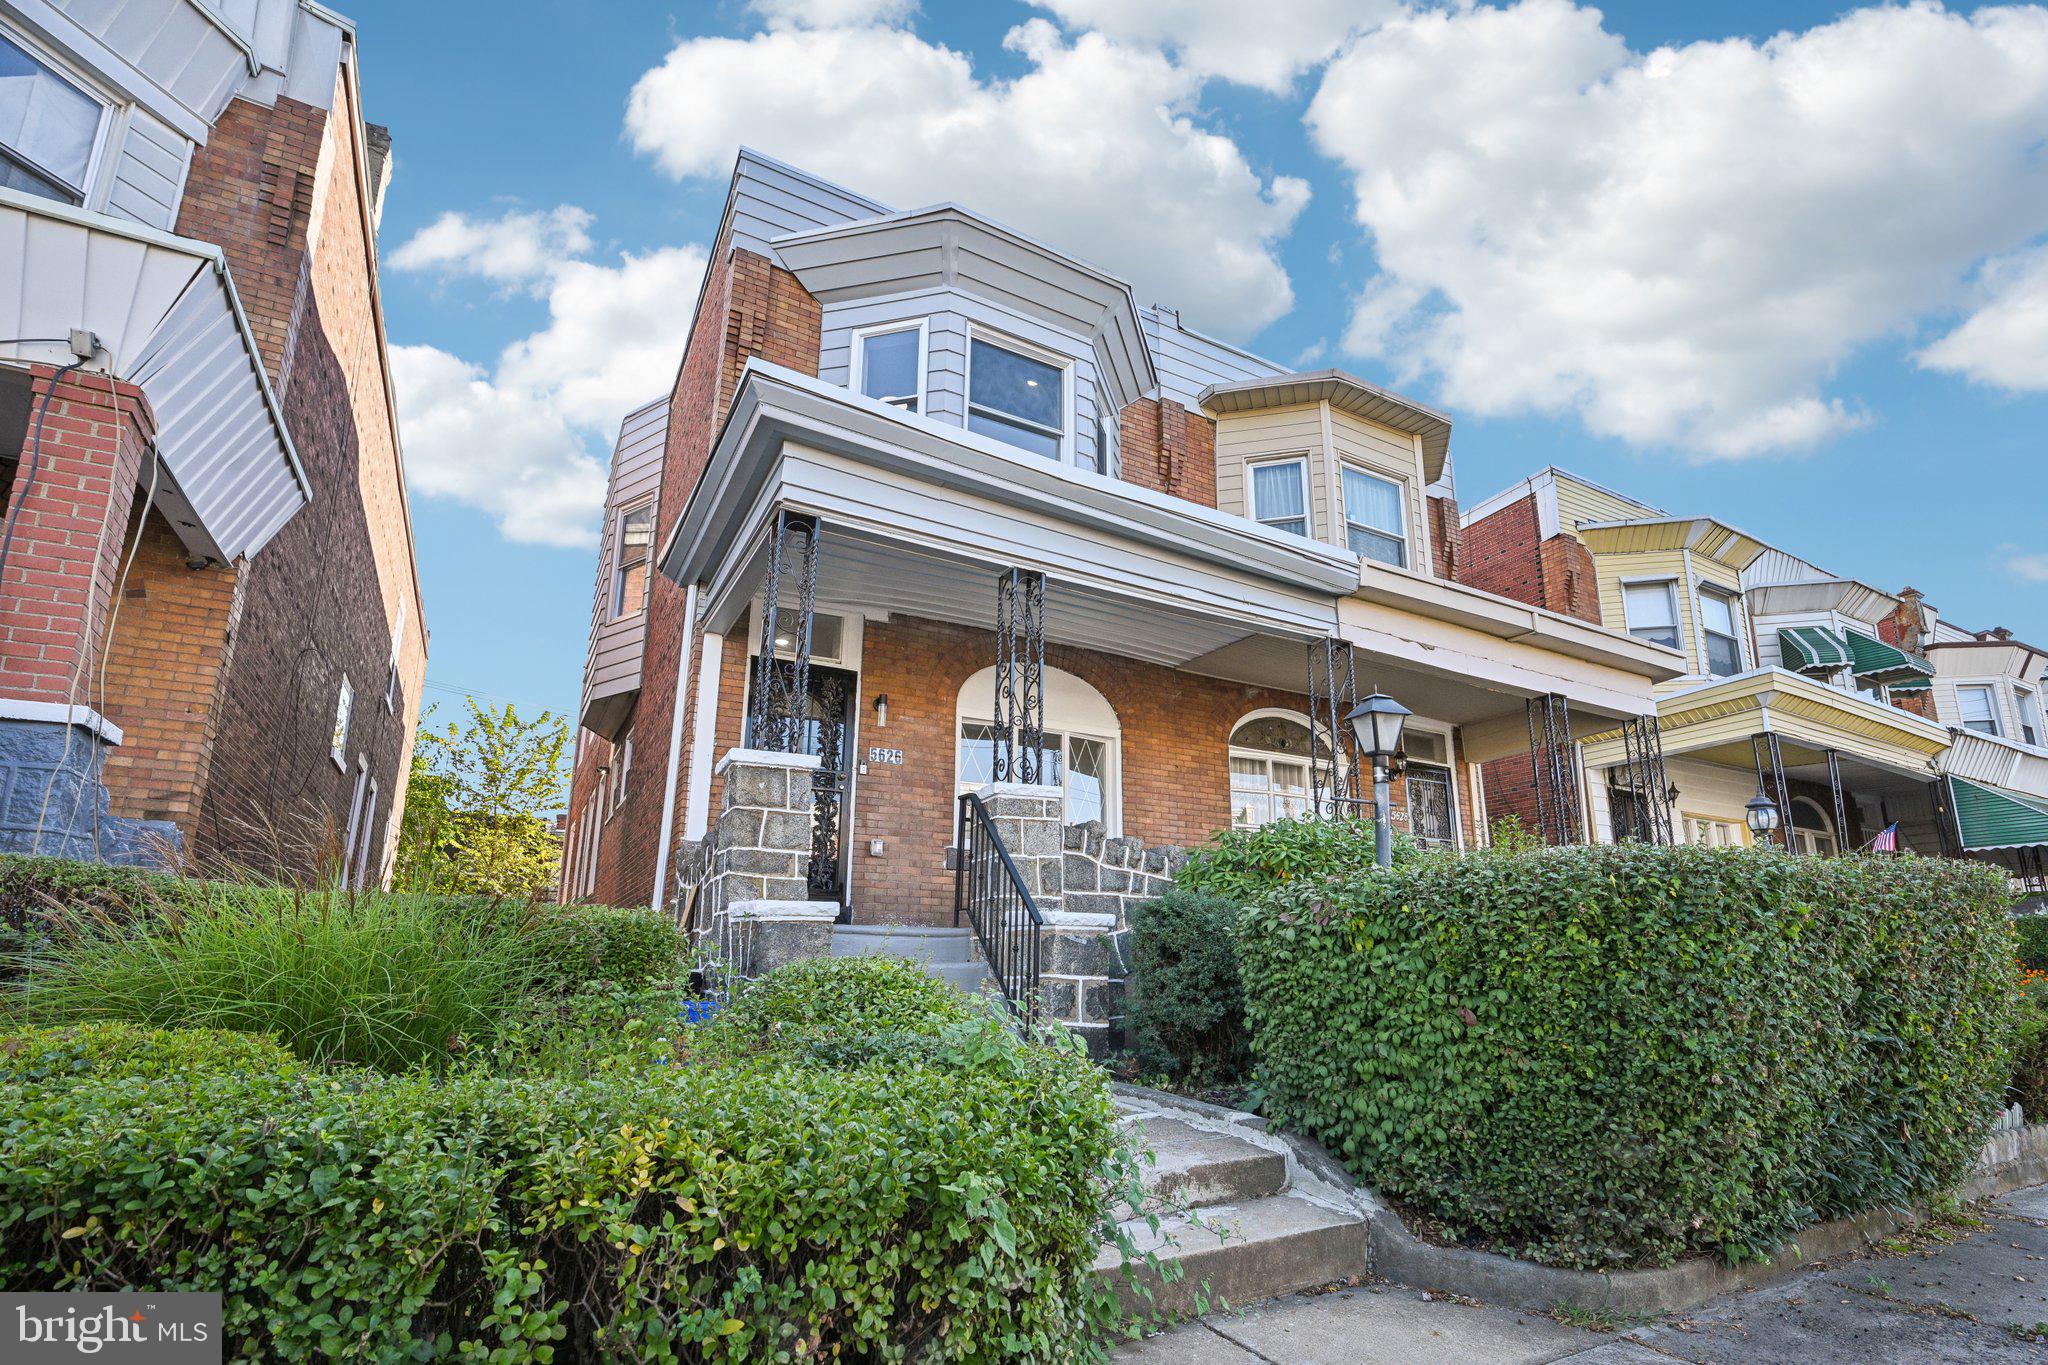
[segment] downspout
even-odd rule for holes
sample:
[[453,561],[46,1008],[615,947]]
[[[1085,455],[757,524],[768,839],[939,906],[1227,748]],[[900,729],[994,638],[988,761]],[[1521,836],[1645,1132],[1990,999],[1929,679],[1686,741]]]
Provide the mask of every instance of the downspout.
[[694,581],[686,589],[683,629],[672,703],[671,731],[667,747],[663,800],[654,873],[651,908],[659,912],[663,905],[675,809],[679,759],[686,699],[686,689],[696,627],[699,587]]

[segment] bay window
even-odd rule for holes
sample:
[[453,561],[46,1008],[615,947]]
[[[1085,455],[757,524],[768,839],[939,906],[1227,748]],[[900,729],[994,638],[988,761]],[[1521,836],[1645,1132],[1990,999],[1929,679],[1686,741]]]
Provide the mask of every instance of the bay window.
[[1309,534],[1306,462],[1300,458],[1254,465],[1249,470],[1252,517],[1263,525],[1291,534],[1305,536]]
[[853,344],[856,388],[861,394],[914,413],[922,410],[924,330],[922,322],[856,333]]
[[1957,699],[1960,717],[1964,728],[1996,737],[2002,734],[1997,720],[1994,688],[1988,685],[1964,685],[1957,688]]
[[72,204],[81,204],[105,106],[5,33],[0,33],[0,186]]
[[1703,587],[1698,594],[1702,640],[1707,673],[1716,678],[1741,673],[1743,664],[1741,645],[1737,629],[1733,595],[1715,588]]
[[1624,584],[1623,590],[1625,622],[1629,634],[1636,638],[1674,648],[1680,648],[1680,636],[1677,619],[1676,586],[1672,580]]
[[967,429],[1056,461],[1062,459],[1066,435],[1066,368],[1016,349],[975,335],[970,342]]
[[1342,491],[1348,544],[1351,551],[1374,561],[1400,567],[1407,567],[1407,540],[1402,486],[1396,482],[1347,465],[1342,469]]

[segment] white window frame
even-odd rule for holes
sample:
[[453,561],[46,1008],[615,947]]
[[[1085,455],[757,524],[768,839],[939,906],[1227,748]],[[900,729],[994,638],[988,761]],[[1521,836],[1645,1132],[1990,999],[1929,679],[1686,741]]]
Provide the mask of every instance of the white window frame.
[[2034,683],[2014,682],[2013,687],[2015,707],[2020,728],[2019,742],[2037,748],[2044,747],[2044,740],[2048,740],[2048,729],[2043,726],[2048,720],[2043,713],[2040,690]]
[[[16,26],[0,22],[0,33],[100,106],[100,115],[81,184],[72,188],[80,196],[76,207],[92,208],[96,200],[95,191],[104,169],[117,102],[98,82],[56,51]],[[10,148],[6,154],[30,165],[35,174],[69,187],[69,182]]]
[[[2001,720],[1997,686],[1991,683],[1963,683],[1956,686],[1958,724],[1965,730],[1998,738],[2004,738]],[[1986,731],[1971,723],[1963,714],[1962,702],[1963,694],[1980,691],[1985,697],[1987,716],[1985,721],[1992,727]]]
[[351,727],[354,696],[352,685],[347,676],[343,675],[337,695],[334,723],[330,738],[330,757],[338,769],[345,773],[347,769],[346,756]]
[[356,885],[354,869],[357,861],[357,846],[365,810],[366,796],[373,784],[368,769],[367,759],[359,759],[356,766],[341,869],[343,887],[352,887]]
[[[374,777],[369,777],[366,794],[361,805],[359,826],[353,836],[350,856],[349,885],[356,888],[365,886],[369,869],[370,851],[373,841],[373,833],[379,802],[379,785]],[[381,883],[381,866],[379,879]]]
[[[1245,501],[1252,520],[1268,530],[1313,539],[1315,534],[1312,488],[1309,477],[1309,456],[1305,453],[1291,453],[1276,457],[1262,457],[1246,462],[1244,467]],[[1258,505],[1255,471],[1289,464],[1295,466],[1301,491],[1303,530],[1298,533],[1284,528],[1276,523],[1294,518],[1262,518]]]
[[1624,578],[1620,583],[1625,632],[1638,639],[1662,645],[1662,641],[1651,640],[1637,633],[1637,628],[1628,621],[1628,597],[1631,589],[1661,587],[1665,590],[1671,607],[1671,628],[1677,636],[1676,648],[1684,648],[1684,624],[1680,606],[1678,578],[1667,576]]
[[[1071,754],[1073,741],[1082,740],[1103,745],[1106,759],[1102,783],[1103,797],[1103,824],[1108,837],[1121,836],[1122,790],[1121,736],[1100,734],[1086,729],[1059,729],[1048,725],[1045,733],[1059,736],[1061,765],[1060,784],[1063,795],[1072,774]],[[964,729],[971,725],[994,728],[992,718],[962,712],[955,718],[954,737],[955,776],[954,793],[956,808],[959,796],[980,790],[984,783],[981,779],[969,780],[964,773]]]
[[[1404,735],[1419,733],[1440,737],[1443,743],[1444,762],[1439,763],[1426,759],[1414,759],[1418,766],[1444,773],[1448,782],[1452,836],[1451,847],[1458,852],[1465,852],[1462,800],[1459,790],[1457,753],[1454,727],[1411,717],[1404,727]],[[1413,829],[1412,796],[1409,801],[1411,834]]]
[[[1393,567],[1413,568],[1413,529],[1408,485],[1405,480],[1370,468],[1354,461],[1340,461],[1336,494],[1338,506],[1337,511],[1343,522],[1346,549],[1350,549],[1350,532],[1354,527],[1372,534],[1397,539],[1401,548],[1401,563]],[[1397,496],[1399,530],[1395,532],[1351,521],[1343,483],[1346,473],[1353,473],[1393,486]],[[1361,551],[1354,551],[1362,558],[1370,558]]]
[[[611,553],[612,569],[608,595],[606,620],[610,622],[629,620],[644,614],[652,594],[656,498],[650,496],[636,499],[619,507],[613,519]],[[650,513],[649,538],[643,563],[646,570],[646,585],[639,607],[630,613],[622,610],[626,563],[624,557],[624,529],[629,516],[644,509]]]
[[[1718,584],[1702,581],[1695,585],[1695,608],[1698,631],[1698,652],[1703,675],[1710,677],[1730,677],[1739,675],[1748,668],[1747,651],[1744,645],[1742,604],[1736,592]],[[1727,605],[1731,631],[1726,637],[1734,643],[1736,666],[1730,674],[1715,674],[1708,651],[1708,634],[1721,635],[1719,631],[1709,632],[1704,611],[1705,600],[1711,596],[1719,599]]]
[[609,772],[610,786],[606,815],[607,820],[620,809],[626,796],[633,758],[633,735],[629,729],[622,742],[615,750],[613,761]]
[[[973,400],[973,350],[977,341],[1047,365],[1060,371],[1062,388],[1062,429],[1057,433],[1058,449],[1053,461],[1063,466],[1069,463],[1075,452],[1075,363],[1073,359],[998,331],[977,324],[970,326],[964,364],[962,399],[962,429],[972,430],[969,424],[977,406]],[[1015,423],[1044,434],[1053,434],[1050,429],[1016,416],[993,409],[984,409],[983,414],[995,420]],[[985,439],[996,441],[1021,454],[1042,458],[1023,448],[990,436]]]
[[[1272,751],[1241,746],[1229,742],[1241,728],[1252,721],[1264,719],[1283,719],[1302,726],[1311,736],[1311,752],[1303,754],[1300,759],[1305,784],[1302,789],[1303,817],[1315,814],[1313,763],[1316,727],[1311,719],[1302,713],[1284,708],[1258,708],[1238,717],[1231,725],[1226,737],[1226,788],[1229,798],[1231,828],[1257,828],[1285,817],[1271,814],[1271,797],[1275,789],[1272,785],[1270,765],[1275,761],[1294,762],[1289,756]],[[1232,763],[1237,760],[1262,762],[1268,765],[1266,792],[1269,804],[1268,819],[1248,825],[1238,825],[1236,821],[1237,789]]]
[[1792,799],[1792,806],[1808,808],[1820,821],[1822,828],[1816,831],[1803,828],[1792,821],[1790,830],[1795,850],[1809,856],[1829,856],[1841,850],[1841,837],[1827,811],[1816,801],[1809,797],[1797,796]]
[[[914,320],[876,324],[852,330],[849,340],[849,387],[855,395],[866,396],[863,390],[865,361],[864,344],[869,338],[901,332],[916,331],[918,338],[915,371],[917,386],[915,394],[872,399],[920,415],[928,414],[927,394],[929,353],[928,338],[928,319],[919,318]],[[905,397],[913,399],[916,405],[914,409],[902,408]]]

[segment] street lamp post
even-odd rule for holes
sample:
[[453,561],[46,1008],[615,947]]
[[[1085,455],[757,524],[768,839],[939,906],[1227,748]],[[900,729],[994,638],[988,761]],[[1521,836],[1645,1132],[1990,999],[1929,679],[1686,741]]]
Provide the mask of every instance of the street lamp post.
[[1377,865],[1384,868],[1391,865],[1390,765],[1400,749],[1405,720],[1411,713],[1394,699],[1376,691],[1359,702],[1346,718],[1353,730],[1360,753],[1371,762],[1374,787],[1374,816]]
[[1758,840],[1768,842],[1781,826],[1782,814],[1776,802],[1772,800],[1761,785],[1758,792],[1745,806],[1745,818],[1748,828]]

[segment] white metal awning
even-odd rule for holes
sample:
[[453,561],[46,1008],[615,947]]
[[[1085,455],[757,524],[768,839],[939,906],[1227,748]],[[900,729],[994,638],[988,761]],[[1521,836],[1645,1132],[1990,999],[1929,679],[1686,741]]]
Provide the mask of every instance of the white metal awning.
[[0,361],[64,366],[76,359],[68,342],[74,328],[93,332],[104,349],[81,372],[107,373],[140,386],[154,410],[163,472],[157,504],[192,552],[225,562],[256,553],[311,497],[311,488],[296,453],[221,251],[216,247],[15,191],[0,188],[0,259],[19,264],[0,273]]

